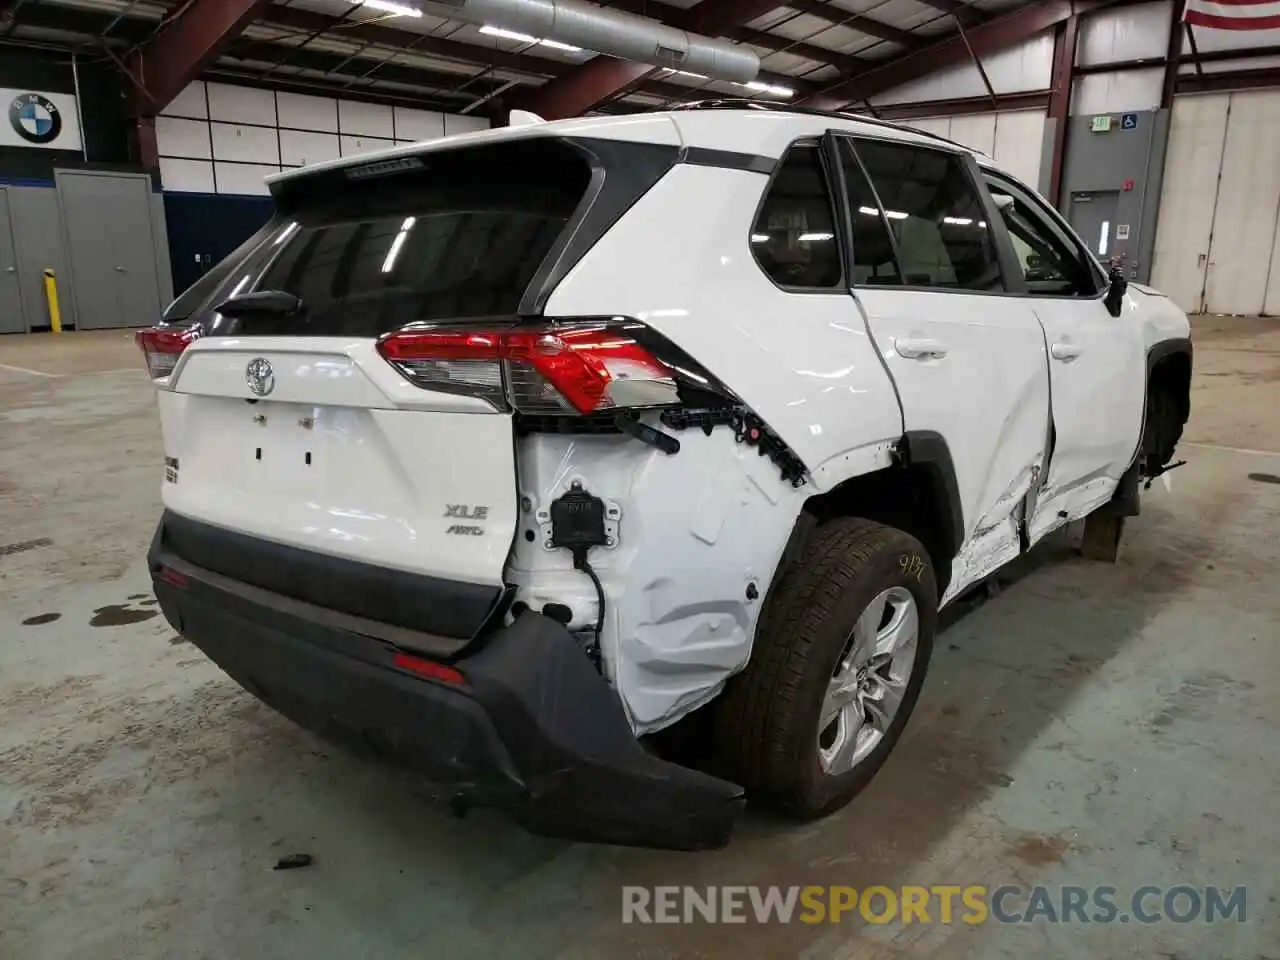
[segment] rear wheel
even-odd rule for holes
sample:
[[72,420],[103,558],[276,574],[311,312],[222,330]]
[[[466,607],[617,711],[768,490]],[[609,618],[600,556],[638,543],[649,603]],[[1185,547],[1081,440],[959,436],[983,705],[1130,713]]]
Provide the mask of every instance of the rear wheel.
[[784,572],[769,596],[748,668],[732,680],[717,710],[716,738],[726,773],[794,814],[806,818],[823,816],[847,804],[871,779],[894,747],[915,705],[926,671],[936,627],[937,590],[929,555],[915,538],[898,530],[860,518],[839,518],[817,529],[803,554]]

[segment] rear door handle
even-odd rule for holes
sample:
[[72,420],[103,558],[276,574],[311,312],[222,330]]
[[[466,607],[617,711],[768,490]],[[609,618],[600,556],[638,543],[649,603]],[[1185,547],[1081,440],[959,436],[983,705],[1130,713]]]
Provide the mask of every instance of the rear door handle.
[[1073,361],[1081,355],[1082,349],[1078,346],[1074,344],[1066,342],[1058,342],[1051,345],[1050,351],[1053,358],[1060,361],[1067,362]]
[[910,338],[896,338],[894,342],[894,349],[902,358],[926,360],[944,358],[947,354],[947,346],[940,341],[934,339],[909,337]]

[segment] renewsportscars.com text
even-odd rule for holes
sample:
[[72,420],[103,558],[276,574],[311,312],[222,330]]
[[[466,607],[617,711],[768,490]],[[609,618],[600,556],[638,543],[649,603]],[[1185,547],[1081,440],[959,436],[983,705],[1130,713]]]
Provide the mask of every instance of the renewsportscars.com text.
[[1013,924],[1032,923],[1067,924],[1246,923],[1247,888],[1143,885],[1124,893],[1114,886],[1048,886],[910,885],[899,887],[806,886],[778,887],[738,886],[698,887],[622,887],[622,919],[624,923],[659,924],[702,923],[817,924],[861,921],[874,924]]

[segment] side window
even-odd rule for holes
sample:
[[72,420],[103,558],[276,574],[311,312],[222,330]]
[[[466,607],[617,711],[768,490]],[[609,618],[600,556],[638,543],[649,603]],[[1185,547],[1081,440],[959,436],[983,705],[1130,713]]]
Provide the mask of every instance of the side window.
[[986,183],[1006,225],[1030,295],[1093,297],[1099,292],[1096,273],[1076,242],[1041,206],[1028,192],[1004,178],[986,174]]
[[895,238],[902,274],[907,285],[997,292],[1004,289],[1002,274],[980,194],[959,157],[951,153],[919,146],[860,139],[855,148],[878,194]]
[[861,286],[878,285],[901,285],[903,281],[890,231],[878,201],[854,152],[851,141],[843,138],[840,142],[841,165],[849,204],[854,266],[852,284]]
[[770,184],[751,234],[751,245],[758,264],[778,285],[791,288],[835,288],[841,285],[843,273],[833,214],[833,205],[824,174],[819,147],[815,144],[799,144],[789,150]]

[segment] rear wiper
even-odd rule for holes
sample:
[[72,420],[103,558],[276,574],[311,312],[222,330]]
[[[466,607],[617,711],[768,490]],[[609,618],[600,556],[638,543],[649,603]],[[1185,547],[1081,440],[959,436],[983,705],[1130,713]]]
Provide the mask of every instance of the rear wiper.
[[245,318],[257,316],[289,316],[297,313],[304,307],[301,299],[290,293],[280,290],[261,290],[232,297],[215,307],[215,311],[227,317],[238,318]]

